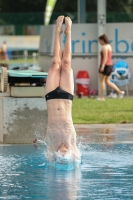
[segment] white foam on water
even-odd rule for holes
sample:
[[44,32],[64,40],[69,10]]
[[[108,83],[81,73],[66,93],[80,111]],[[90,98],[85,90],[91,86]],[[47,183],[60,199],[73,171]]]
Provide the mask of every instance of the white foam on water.
[[58,150],[58,151],[53,150],[53,148],[49,147],[49,145],[46,138],[40,138],[40,136],[36,133],[37,142],[38,144],[42,144],[45,145],[46,148],[44,152],[47,162],[47,165],[51,166],[57,169],[64,170],[72,170],[79,167],[81,163],[81,158],[80,147],[81,145],[79,141],[77,145],[78,149],[78,152],[80,153],[75,153],[73,149],[68,151],[69,152],[63,153]]
[[75,154],[71,151],[68,151],[70,152],[64,154],[59,151],[57,152],[51,152],[47,150],[46,149],[45,155],[48,162],[48,165],[53,167],[57,169],[64,170],[72,170],[79,167],[81,163],[81,156],[78,156],[78,157],[74,155]]

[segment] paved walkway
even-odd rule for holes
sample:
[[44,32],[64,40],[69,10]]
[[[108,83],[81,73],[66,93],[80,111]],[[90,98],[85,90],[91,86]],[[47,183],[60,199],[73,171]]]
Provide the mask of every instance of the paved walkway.
[[81,125],[77,124],[74,125],[76,130],[77,136],[79,136],[81,143],[86,143],[90,144],[95,143],[99,144],[102,143],[108,143],[113,144],[117,143],[122,144],[120,143],[129,144],[133,144],[133,123],[129,123],[131,124],[79,124]]
[[[75,124],[74,127],[75,125],[76,132],[80,139],[79,139],[81,143],[92,144],[109,143],[111,144],[116,143],[133,144],[133,124]],[[10,147],[10,144],[0,144],[0,146],[4,146],[9,145]]]
[[96,129],[101,128],[99,129],[104,128],[110,128],[122,130],[124,129],[125,130],[133,130],[133,123],[126,123],[124,124],[74,124],[75,128],[78,128],[76,129],[81,128],[85,128]]

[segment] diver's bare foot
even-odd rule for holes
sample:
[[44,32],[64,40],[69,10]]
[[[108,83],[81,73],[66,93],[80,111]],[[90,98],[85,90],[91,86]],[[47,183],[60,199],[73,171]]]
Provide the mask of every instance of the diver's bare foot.
[[59,16],[56,21],[56,30],[60,32],[58,33],[62,33],[63,32],[62,29],[62,25],[64,18],[64,16]]
[[69,17],[65,17],[65,25],[66,27],[64,33],[67,35],[68,32],[71,31],[72,22],[70,18]]

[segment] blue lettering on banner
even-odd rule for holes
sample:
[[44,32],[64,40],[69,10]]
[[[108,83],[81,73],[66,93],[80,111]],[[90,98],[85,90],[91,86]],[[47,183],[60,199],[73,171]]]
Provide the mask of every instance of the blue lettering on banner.
[[63,42],[65,45],[66,41],[66,35],[64,35]]
[[99,42],[96,40],[89,40],[88,43],[88,52],[91,53],[92,53],[92,44],[95,43],[97,44]]
[[72,43],[72,53],[75,53],[75,44],[80,42],[80,40],[73,40]]
[[[85,53],[91,53],[95,51],[96,52],[97,50],[97,48],[98,40],[94,39],[90,40],[87,40],[87,34],[85,32],[81,32],[80,38],[74,40],[73,39],[71,44],[72,46],[72,53],[78,52]],[[116,43],[113,45],[115,49],[114,48],[114,52],[119,53],[128,53],[130,49],[133,53],[133,41],[131,42],[131,46],[128,41],[124,39],[119,39],[119,30],[116,28],[114,31],[114,40],[110,40],[109,42],[112,46],[113,43]],[[62,42],[65,43],[66,41],[66,37],[65,35]],[[96,50],[92,50],[95,48]]]
[[[82,53],[83,53],[87,52],[85,50],[85,40],[82,40]],[[82,36],[85,36],[86,35],[83,31],[82,34]]]
[[[129,45],[127,41],[125,40],[119,40],[118,42],[118,29],[115,29],[115,41],[116,49],[115,47],[116,53],[127,53],[129,49]],[[118,45],[121,43],[125,44],[125,48],[126,46],[125,51],[121,51],[118,49]]]
[[132,41],[131,47],[132,53],[133,51],[133,43]]

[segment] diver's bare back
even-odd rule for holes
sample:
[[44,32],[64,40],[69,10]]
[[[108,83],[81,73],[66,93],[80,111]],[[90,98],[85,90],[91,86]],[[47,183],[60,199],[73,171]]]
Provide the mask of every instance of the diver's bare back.
[[72,105],[72,101],[64,99],[52,99],[48,101],[47,100],[48,115],[48,119],[47,134],[53,142],[55,147],[55,151],[61,143],[65,143],[69,149],[69,145],[74,138],[76,133],[74,128],[71,113]]

